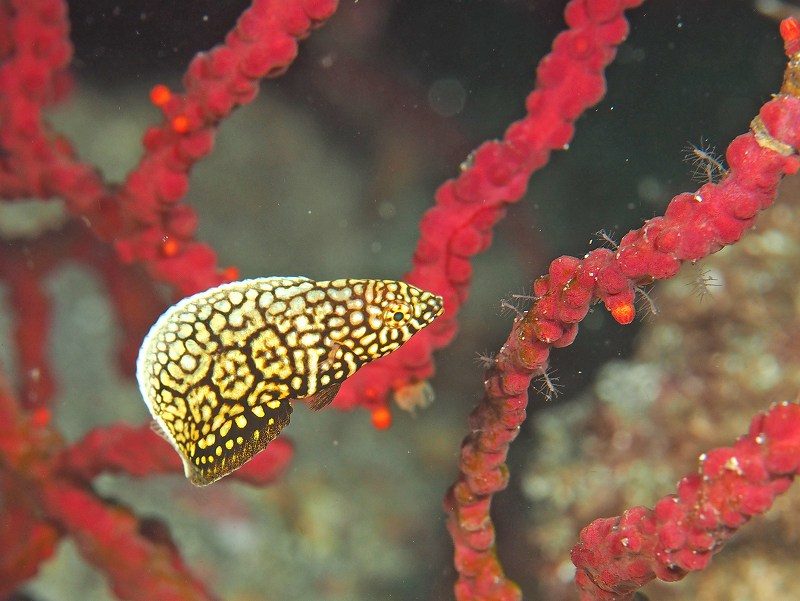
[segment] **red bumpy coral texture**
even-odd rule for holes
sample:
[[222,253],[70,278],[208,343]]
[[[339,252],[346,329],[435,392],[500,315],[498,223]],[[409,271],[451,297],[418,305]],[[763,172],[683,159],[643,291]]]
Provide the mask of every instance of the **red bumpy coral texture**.
[[574,132],[574,122],[585,110],[599,102],[605,93],[603,70],[614,58],[617,45],[627,36],[628,28],[621,11],[640,5],[643,0],[582,0],[569,3],[564,14],[569,28],[555,39],[552,52],[542,60],[537,70],[537,86],[525,101],[526,117],[510,125],[501,140],[483,143],[469,158],[458,177],[444,183],[436,192],[436,205],[425,213],[420,225],[420,237],[413,255],[413,268],[403,279],[443,296],[447,313],[397,351],[380,362],[369,365],[349,380],[338,395],[335,404],[340,407],[375,406],[384,403],[388,392],[412,382],[429,378],[433,372],[432,352],[450,343],[456,332],[456,316],[461,305],[466,301],[472,275],[471,258],[491,246],[493,226],[504,216],[506,207],[524,196],[531,174],[549,162],[550,151],[567,148]]
[[654,578],[670,581],[680,580],[690,571],[703,569],[734,533],[753,516],[766,512],[771,506],[776,496],[787,490],[800,469],[800,405],[780,404],[754,418],[748,432],[730,448],[718,448],[702,455],[698,473],[685,477],[679,482],[677,495],[669,495],[660,500],[653,509],[638,506],[628,510],[621,516],[596,520],[581,531],[580,542],[572,549],[572,560],[578,568],[576,581],[581,591],[581,599],[618,600],[632,599],[634,591]]
[[[531,378],[544,372],[550,348],[570,345],[577,335],[578,325],[594,302],[601,301],[619,323],[629,323],[635,315],[633,303],[637,287],[675,275],[683,262],[699,259],[737,241],[753,223],[759,211],[772,205],[779,184],[783,176],[797,173],[800,163],[796,150],[800,141],[800,100],[797,93],[798,55],[791,52],[797,45],[795,20],[783,28],[790,60],[780,94],[764,106],[751,125],[751,131],[735,139],[725,153],[730,169],[719,184],[706,184],[696,192],[679,195],[670,201],[664,216],[648,220],[643,227],[625,234],[616,250],[596,249],[579,258],[564,256],[552,262],[548,274],[535,281],[532,309],[515,321],[512,332],[486,375],[484,398],[469,417],[470,434],[462,442],[459,478],[445,498],[449,529],[455,545],[455,563],[459,576],[455,593],[459,600],[514,600],[522,598],[517,586],[506,578],[496,555],[494,528],[489,512],[492,496],[508,484],[507,451],[524,421]],[[626,556],[613,563],[620,546],[618,532],[611,532],[612,543],[602,546],[597,544],[606,521],[589,530],[595,553],[583,552],[574,556],[582,561],[591,556],[592,566],[579,565],[578,579],[585,599],[593,598],[586,582],[596,582],[599,599],[624,599],[616,593],[629,593],[656,574],[678,574],[692,556],[698,568],[704,565],[695,552],[718,548],[724,536],[713,537],[715,522],[704,533],[670,513],[670,527],[661,531],[672,535],[672,542],[687,539],[675,552],[685,563],[674,572],[653,569],[646,575],[642,570],[649,547],[643,547],[635,561],[626,566]],[[723,504],[702,506],[712,512],[737,504],[735,495],[746,492],[762,502],[749,506],[767,510],[773,495],[783,491],[791,478],[781,471],[780,483],[715,489],[714,501]],[[602,17],[622,23],[617,29],[625,34],[622,4],[611,2],[598,3],[575,1],[566,8],[570,26],[590,29],[607,25],[606,20],[574,19],[574,14],[592,15],[591,6],[618,7],[615,13],[604,12]],[[787,412],[787,428],[800,428],[800,416],[792,409]],[[688,493],[694,480],[687,480],[681,493]],[[642,512],[634,510],[626,524]],[[557,38],[553,54],[561,47]],[[600,574],[598,583],[589,574]],[[716,460],[724,451],[712,453]],[[672,567],[673,555],[665,564]]]

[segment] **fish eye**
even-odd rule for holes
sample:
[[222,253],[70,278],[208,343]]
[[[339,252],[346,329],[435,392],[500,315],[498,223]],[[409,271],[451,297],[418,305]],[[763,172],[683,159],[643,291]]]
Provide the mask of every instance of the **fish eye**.
[[409,321],[412,312],[410,307],[407,304],[398,302],[391,302],[386,308],[384,312],[384,321],[388,327],[393,328],[401,327]]

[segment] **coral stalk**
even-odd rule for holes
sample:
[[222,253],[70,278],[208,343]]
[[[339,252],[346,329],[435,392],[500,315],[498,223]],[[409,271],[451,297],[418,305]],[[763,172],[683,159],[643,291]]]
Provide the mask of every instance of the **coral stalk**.
[[[456,591],[458,599],[518,599],[520,594],[505,577],[496,556],[493,525],[489,512],[492,495],[506,487],[509,473],[505,462],[508,449],[525,417],[531,377],[544,373],[550,349],[570,345],[577,334],[578,326],[593,303],[601,300],[617,321],[627,325],[634,317],[634,296],[638,286],[674,276],[684,261],[695,261],[737,241],[753,223],[759,211],[773,204],[782,177],[799,171],[800,161],[795,150],[800,142],[800,99],[795,94],[799,55],[791,53],[781,93],[762,107],[749,132],[736,138],[726,150],[730,170],[719,184],[708,183],[694,193],[679,194],[669,203],[664,216],[648,220],[642,228],[627,233],[616,250],[595,249],[581,259],[565,256],[551,262],[549,273],[534,282],[535,299],[530,310],[515,320],[510,335],[487,374],[483,399],[469,417],[470,432],[461,446],[460,477],[445,498],[449,529],[455,545],[455,561],[459,576]],[[794,46],[788,38],[785,45],[788,53]]]
[[[125,507],[106,502],[90,488],[92,479],[102,473],[121,473],[136,477],[164,473],[183,474],[183,468],[172,447],[148,428],[117,425],[92,431],[74,444],[67,446],[42,411],[32,413],[22,411],[18,402],[2,384],[0,388],[0,488],[5,513],[14,517],[13,527],[0,528],[0,536],[7,534],[13,538],[3,538],[3,552],[0,564],[0,596],[9,593],[37,571],[39,564],[51,555],[59,538],[70,535],[86,560],[106,572],[116,593],[123,599],[209,599],[204,587],[183,565],[171,540],[150,539],[144,523]],[[280,477],[290,463],[293,451],[291,443],[284,440],[266,450],[244,468],[232,474],[232,478],[255,485],[265,485]],[[148,573],[143,579],[140,569]]]
[[633,507],[617,517],[598,519],[582,530],[579,543],[572,549],[572,561],[577,567],[576,581],[583,600],[625,601],[633,598],[634,591],[656,577],[667,582],[681,580],[689,571],[702,570],[733,534],[752,517],[768,511],[776,496],[787,490],[800,469],[800,405],[784,403],[754,417],[747,433],[730,448],[718,448],[701,455],[698,473],[680,479],[677,495],[664,496],[653,508]]
[[334,13],[337,0],[254,0],[221,45],[194,58],[184,78],[185,93],[173,93],[163,86],[156,86],[150,98],[165,115],[161,125],[149,128],[143,138],[145,154],[120,187],[105,183],[93,166],[80,161],[68,140],[55,134],[41,116],[44,106],[63,95],[70,77],[66,69],[72,54],[66,3],[61,0],[6,0],[1,7],[9,43],[4,46],[0,68],[0,146],[6,156],[0,166],[0,197],[11,199],[28,197],[63,198],[69,211],[83,220],[100,240],[113,241],[120,258],[126,262],[136,261],[146,265],[154,278],[174,285],[185,296],[234,278],[233,270],[218,270],[214,249],[193,239],[198,219],[192,209],[179,203],[188,191],[188,176],[193,165],[211,151],[218,126],[233,110],[254,100],[261,79],[282,74],[297,56],[297,43]]
[[491,245],[493,227],[504,216],[506,207],[524,196],[532,173],[548,163],[551,150],[566,150],[573,135],[575,121],[588,108],[598,103],[605,94],[604,68],[613,60],[617,46],[627,37],[628,25],[622,15],[624,10],[640,5],[644,0],[572,0],[565,8],[565,18],[569,28],[556,37],[551,52],[538,65],[536,86],[526,100],[526,116],[508,127],[502,140],[483,143],[464,163],[459,176],[444,183],[435,194],[435,206],[426,212],[420,224],[420,237],[413,256],[413,269],[402,279],[440,295],[445,299],[446,314],[431,327],[384,361],[367,367],[350,379],[337,397],[336,406],[348,409],[362,404],[373,408],[383,404],[389,391],[429,377],[433,374],[432,352],[449,344],[456,332],[458,310],[467,298],[472,275],[471,259]]

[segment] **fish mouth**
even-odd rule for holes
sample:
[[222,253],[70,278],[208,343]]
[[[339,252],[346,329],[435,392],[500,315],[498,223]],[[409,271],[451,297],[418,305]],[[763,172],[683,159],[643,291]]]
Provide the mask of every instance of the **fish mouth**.
[[444,313],[444,301],[443,297],[428,291],[420,290],[421,293],[415,307],[415,317],[428,325]]
[[444,313],[444,304],[443,297],[439,296],[434,296],[434,297],[431,303],[433,307],[434,311],[433,317],[434,319],[438,317]]

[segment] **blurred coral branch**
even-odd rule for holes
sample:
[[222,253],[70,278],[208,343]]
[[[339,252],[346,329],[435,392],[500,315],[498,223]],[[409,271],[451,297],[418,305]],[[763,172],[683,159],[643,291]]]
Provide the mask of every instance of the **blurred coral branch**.
[[[66,95],[71,83],[67,69],[72,53],[66,3],[60,0],[4,1],[0,5],[0,149],[0,197],[12,201],[30,197],[63,199],[69,212],[80,220],[31,242],[6,244],[0,257],[0,274],[9,285],[17,324],[15,330],[23,380],[20,399],[3,383],[0,399],[0,476],[3,512],[13,525],[3,528],[0,567],[0,596],[9,595],[36,572],[61,536],[71,535],[86,560],[106,572],[117,595],[126,599],[211,599],[202,584],[186,571],[171,541],[149,540],[143,523],[129,510],[107,502],[92,492],[91,480],[102,472],[121,472],[136,477],[167,472],[182,473],[182,467],[172,448],[147,427],[135,428],[121,424],[93,431],[69,447],[50,423],[55,389],[45,352],[49,328],[49,302],[42,289],[42,277],[67,257],[93,265],[104,279],[128,337],[121,356],[130,365],[142,337],[161,305],[152,285],[158,281],[169,283],[182,296],[236,277],[235,270],[218,271],[214,250],[193,238],[198,219],[187,205],[177,204],[188,190],[188,173],[194,163],[210,151],[218,124],[236,108],[255,98],[260,79],[281,74],[296,57],[297,43],[335,11],[336,0],[293,2],[256,0],[243,14],[222,45],[194,58],[184,79],[185,94],[174,94],[159,85],[151,96],[164,114],[164,122],[144,133],[145,156],[121,186],[105,183],[94,167],[79,161],[69,141],[52,131],[41,115],[46,105]],[[277,478],[291,461],[292,443],[281,439],[235,477],[260,486]],[[130,266],[132,262],[146,267],[149,278]]]

